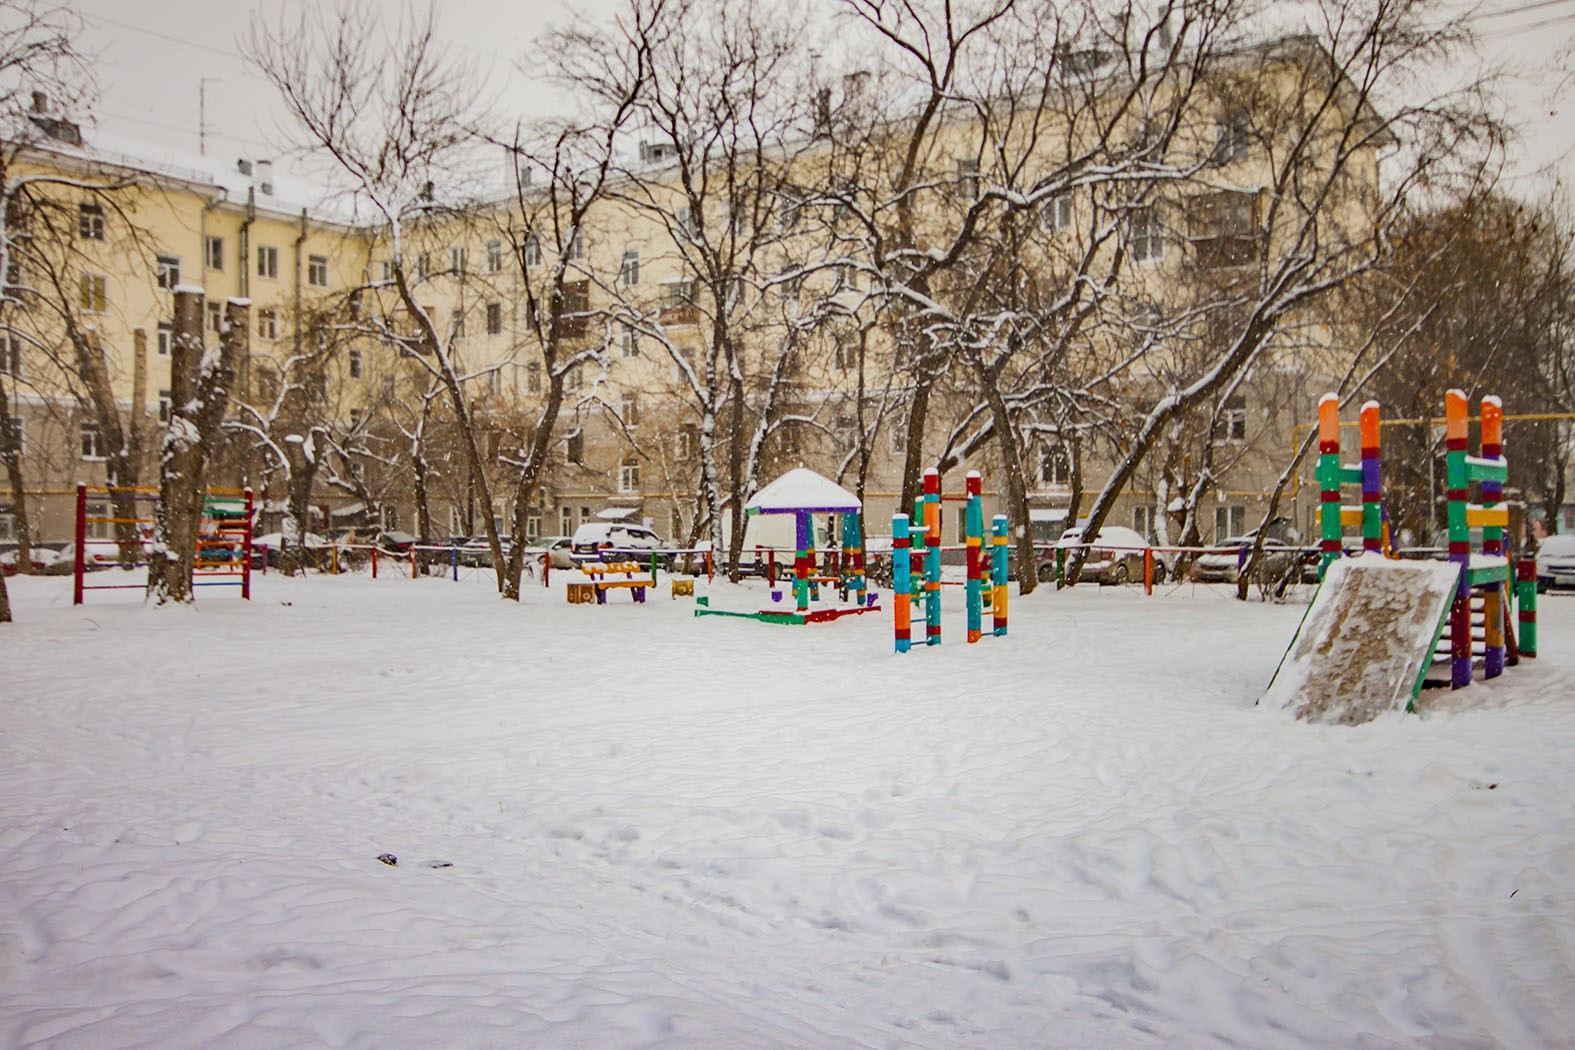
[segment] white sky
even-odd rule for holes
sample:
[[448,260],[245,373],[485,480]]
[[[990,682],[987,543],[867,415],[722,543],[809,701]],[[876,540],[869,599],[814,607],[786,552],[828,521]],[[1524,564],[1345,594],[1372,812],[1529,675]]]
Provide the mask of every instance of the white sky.
[[[70,0],[85,22],[82,45],[98,57],[100,127],[119,136],[186,153],[197,153],[200,87],[206,80],[208,155],[223,158],[278,156],[282,141],[272,89],[244,65],[236,46],[253,11],[276,12],[278,1],[214,0],[197,13],[189,0]],[[1575,0],[1482,0],[1474,20],[1488,66],[1505,71],[1499,87],[1507,113],[1521,131],[1511,166],[1539,187],[1554,179],[1575,182]],[[618,0],[450,0],[437,6],[448,40],[489,74],[508,111],[523,116],[545,115],[562,109],[550,93],[515,70],[515,62],[529,54],[533,38],[548,24],[613,10]],[[395,18],[405,0],[375,0]]]

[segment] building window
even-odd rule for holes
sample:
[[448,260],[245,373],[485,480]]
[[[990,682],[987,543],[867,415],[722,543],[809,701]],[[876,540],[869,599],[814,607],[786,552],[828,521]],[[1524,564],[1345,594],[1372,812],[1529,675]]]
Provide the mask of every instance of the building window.
[[542,386],[541,377],[542,373],[540,361],[530,361],[526,367],[526,389],[528,393],[537,394],[541,392]]
[[626,426],[632,426],[638,423],[639,408],[637,395],[633,393],[625,393],[620,400],[620,415],[623,422]]
[[904,454],[906,450],[906,439],[902,428],[894,425],[888,431],[890,453],[894,455]]
[[363,359],[362,352],[358,349],[350,349],[348,353],[348,366],[349,376],[355,379],[359,379],[363,377]]
[[1070,458],[1065,446],[1059,443],[1050,446],[1043,451],[1040,464],[1040,481],[1042,485],[1053,487],[1064,487],[1070,483]]
[[503,326],[502,313],[502,304],[497,302],[487,303],[485,312],[486,320],[486,332],[490,335],[497,335],[502,333]]
[[1070,193],[1060,193],[1050,198],[1043,207],[1042,219],[1045,230],[1058,231],[1070,228],[1072,224],[1072,201]]
[[487,274],[496,274],[502,271],[503,263],[503,247],[501,241],[493,240],[486,243],[486,261],[485,266]]
[[113,516],[111,512],[111,506],[108,501],[88,501],[84,508],[86,538],[93,540],[104,540],[110,538],[112,525],[109,519]]
[[640,477],[638,460],[633,455],[625,457],[620,467],[618,485],[619,493],[637,493],[640,489]]
[[465,310],[461,307],[455,307],[451,313],[451,335],[454,337],[462,337],[465,333]]
[[82,312],[89,313],[104,313],[107,308],[107,280],[105,276],[97,274],[82,274],[79,279],[79,305]]
[[86,423],[81,425],[79,432],[79,444],[81,459],[86,460],[102,460],[104,456],[100,434],[95,425]]
[[583,366],[578,363],[567,369],[564,375],[564,384],[567,390],[577,392],[582,388],[583,380]]
[[1215,507],[1215,541],[1244,534],[1246,530],[1246,509],[1244,505],[1228,505]]
[[1222,191],[1198,196],[1189,204],[1189,224],[1192,246],[1196,253],[1199,265],[1206,268],[1239,266],[1254,262],[1258,253],[1256,218],[1257,195],[1249,191]]
[[1235,442],[1245,441],[1246,435],[1247,410],[1245,406],[1245,398],[1239,394],[1228,399],[1221,413],[1221,433],[1226,441]]
[[397,530],[399,522],[399,517],[397,505],[390,503],[381,505],[380,512],[381,528],[386,531]]
[[639,252],[635,249],[626,249],[623,254],[620,266],[619,277],[619,284],[623,287],[633,287],[639,283]]
[[206,236],[204,242],[204,264],[209,269],[221,271],[224,269],[224,241],[222,237],[216,236]]
[[325,288],[329,285],[329,264],[327,256],[317,255],[311,255],[308,259],[308,284],[314,287]]
[[156,344],[156,351],[158,356],[167,357],[171,355],[174,338],[174,331],[172,322],[159,322],[157,327]]
[[1249,147],[1250,115],[1246,110],[1231,110],[1220,117],[1216,125],[1216,144],[1211,159],[1215,164],[1224,164],[1243,159],[1247,156]]
[[663,310],[678,309],[691,305],[693,300],[695,281],[667,281],[661,285],[660,296],[660,305]]
[[977,200],[981,192],[980,168],[978,160],[973,158],[959,158],[955,161],[958,195],[966,200]]
[[258,335],[260,339],[272,341],[278,338],[277,312],[272,308],[259,309],[257,316],[257,323]]
[[93,202],[79,203],[79,235],[82,239],[100,241],[105,240],[105,217],[102,207],[97,203]]
[[0,373],[19,378],[23,375],[23,349],[21,340],[13,332],[7,331],[0,334]]
[[393,261],[390,259],[381,260],[380,269],[382,282],[387,282],[392,283],[395,279],[395,270]]
[[1154,542],[1155,538],[1154,521],[1154,508],[1146,504],[1134,505],[1132,519],[1133,529],[1148,542]]
[[1156,261],[1163,258],[1165,241],[1164,232],[1157,209],[1149,207],[1135,210],[1129,218],[1129,243],[1134,261]]
[[209,330],[215,333],[222,333],[224,322],[224,313],[223,304],[211,301],[206,304],[206,309]]
[[449,268],[452,274],[457,276],[463,274],[466,268],[467,260],[467,250],[463,247],[451,247],[449,254]]
[[578,260],[584,258],[584,240],[583,229],[576,226],[565,249],[566,257],[571,260]]
[[698,432],[692,424],[685,424],[679,431],[677,437],[677,447],[679,458],[689,459],[695,456],[698,450]]
[[362,422],[364,415],[363,410],[358,408],[351,408],[349,414],[350,425],[352,429],[358,429]]
[[259,245],[257,251],[257,276],[276,280],[278,276],[278,247]]
[[539,266],[542,260],[540,239],[537,234],[532,233],[526,237],[522,247],[522,254],[525,268]]
[[166,425],[170,422],[171,414],[171,399],[170,390],[166,389],[159,390],[158,405],[158,414],[159,422]]
[[577,429],[567,435],[565,446],[565,455],[569,462],[578,463],[583,462],[584,448],[584,439],[582,430]]
[[622,326],[620,334],[620,354],[623,359],[636,358],[639,354],[638,330],[632,325],[627,324]]
[[424,251],[417,254],[415,272],[415,276],[418,281],[424,281],[427,277],[430,271],[430,253]]
[[574,531],[574,526],[573,511],[571,507],[565,506],[560,509],[560,533],[563,535],[572,535]]

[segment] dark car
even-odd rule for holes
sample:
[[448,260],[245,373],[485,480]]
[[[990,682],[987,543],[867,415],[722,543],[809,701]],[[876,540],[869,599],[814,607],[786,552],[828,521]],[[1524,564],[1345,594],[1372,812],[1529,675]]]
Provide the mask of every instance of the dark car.
[[[1283,580],[1294,582],[1310,582],[1316,579],[1319,560],[1318,549],[1296,547],[1276,539],[1265,538],[1253,578],[1254,583],[1272,583]],[[1231,537],[1217,542],[1215,551],[1200,556],[1193,565],[1193,579],[1199,582],[1237,582],[1241,568],[1257,538],[1250,535]]]

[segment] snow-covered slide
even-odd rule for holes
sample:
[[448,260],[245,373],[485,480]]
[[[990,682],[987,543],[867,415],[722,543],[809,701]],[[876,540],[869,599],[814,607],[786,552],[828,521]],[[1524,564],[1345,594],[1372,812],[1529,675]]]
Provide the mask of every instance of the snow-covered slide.
[[1343,558],[1330,564],[1327,574],[1261,703],[1313,722],[1353,725],[1369,722],[1383,712],[1406,708],[1417,697],[1447,617],[1459,578],[1459,567],[1450,562],[1406,562],[1370,557]]

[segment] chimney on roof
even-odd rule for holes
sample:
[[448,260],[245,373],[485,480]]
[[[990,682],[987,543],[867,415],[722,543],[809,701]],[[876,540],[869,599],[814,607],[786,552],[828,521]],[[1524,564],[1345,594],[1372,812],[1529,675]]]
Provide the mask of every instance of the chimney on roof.
[[32,90],[31,95],[31,109],[27,116],[30,122],[48,138],[75,146],[83,146],[83,141],[80,128],[75,122],[68,119],[51,115],[51,105],[47,93],[41,90]]
[[260,193],[266,195],[272,195],[274,191],[272,175],[272,160],[260,159],[255,164],[257,187]]

